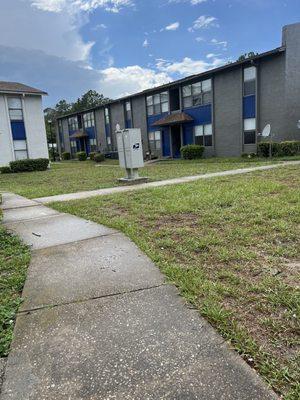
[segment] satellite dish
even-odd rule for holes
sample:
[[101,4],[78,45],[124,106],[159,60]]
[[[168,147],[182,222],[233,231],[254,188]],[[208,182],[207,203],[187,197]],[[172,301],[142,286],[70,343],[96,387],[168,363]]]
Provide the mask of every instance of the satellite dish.
[[120,124],[117,123],[116,126],[116,131],[120,131],[121,129]]
[[300,129],[300,120],[298,120],[297,124],[297,128]]
[[271,125],[269,124],[267,124],[263,130],[261,136],[264,137],[269,137],[271,133]]

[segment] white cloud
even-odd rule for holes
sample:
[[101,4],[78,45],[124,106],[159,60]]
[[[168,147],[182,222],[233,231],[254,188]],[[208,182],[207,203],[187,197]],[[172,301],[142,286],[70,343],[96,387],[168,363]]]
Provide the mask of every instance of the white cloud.
[[183,3],[188,2],[192,5],[198,5],[203,3],[207,1],[208,0],[169,0],[169,3]]
[[157,73],[155,70],[148,68],[143,68],[137,65],[120,68],[108,68],[100,72],[101,77],[100,80],[100,84],[101,88],[105,94],[114,97],[118,97],[127,95],[170,82],[173,79],[165,72],[161,72]]
[[188,30],[191,32],[196,31],[194,30],[205,29],[211,27],[218,27],[217,18],[216,18],[212,16],[208,16],[202,15],[195,20],[192,26]]
[[186,76],[206,71],[210,69],[218,67],[226,63],[226,60],[215,58],[210,62],[202,60],[194,60],[186,56],[182,61],[176,62],[172,62],[164,60],[158,59],[156,65],[158,70],[170,74],[178,74],[182,76]]
[[65,11],[72,13],[77,13],[81,11],[92,11],[98,8],[102,8],[109,12],[118,13],[122,8],[134,5],[133,0],[29,0],[32,6],[44,11],[59,13]]
[[149,46],[149,42],[148,39],[145,39],[143,43],[143,47],[147,48]]
[[218,40],[214,38],[214,39],[211,40],[211,43],[214,45],[223,47],[224,50],[226,50],[228,45],[228,42],[226,41],[218,41]]
[[212,53],[210,53],[206,55],[206,59],[207,57],[209,59],[218,57],[219,55]]
[[179,22],[176,22],[172,23],[165,27],[165,30],[168,31],[174,31],[178,29],[180,25],[180,23]]
[[197,37],[194,39],[198,42],[205,42],[205,39],[202,37]]

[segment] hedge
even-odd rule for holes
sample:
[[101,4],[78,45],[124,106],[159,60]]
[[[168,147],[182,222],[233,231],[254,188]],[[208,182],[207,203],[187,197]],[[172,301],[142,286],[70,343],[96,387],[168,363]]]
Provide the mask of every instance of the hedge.
[[87,156],[86,152],[80,151],[82,152],[77,152],[76,155],[79,161],[85,161],[87,160]]
[[62,160],[70,160],[71,159],[71,155],[70,152],[63,152],[61,156],[62,158]]
[[269,157],[270,155],[270,143],[272,144],[272,156],[290,156],[299,155],[300,153],[300,141],[285,141],[281,142],[261,142],[258,145],[258,155],[264,157]]
[[202,157],[204,150],[204,146],[196,145],[187,145],[182,147],[181,146],[180,153],[181,151],[181,156],[185,159],[197,159]]
[[90,152],[89,156],[90,158],[90,160],[94,160],[94,158],[97,153],[95,152]]
[[42,171],[47,170],[49,163],[49,159],[44,158],[41,158],[37,159],[28,159],[13,161],[9,163],[10,169],[13,173],[23,172]]
[[10,173],[12,173],[12,171],[9,166],[5,166],[0,168],[0,172],[3,174]]
[[96,153],[94,156],[94,161],[97,163],[103,162],[105,159],[105,158],[104,154],[100,153]]

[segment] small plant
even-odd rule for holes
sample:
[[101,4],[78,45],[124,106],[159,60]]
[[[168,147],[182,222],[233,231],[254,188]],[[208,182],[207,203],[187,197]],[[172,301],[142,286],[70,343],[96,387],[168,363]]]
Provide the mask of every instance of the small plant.
[[243,153],[242,156],[242,158],[252,159],[257,157],[257,154],[255,153]]
[[44,158],[41,158],[37,159],[28,159],[13,161],[9,163],[11,172],[15,173],[22,172],[43,171],[47,169],[49,164],[49,159]]
[[96,153],[94,157],[94,161],[97,163],[103,162],[105,159],[105,158],[104,154],[100,153]]
[[182,158],[191,160],[192,159],[198,159],[202,157],[204,150],[204,146],[196,145],[188,145],[181,147],[180,151],[182,156]]
[[90,152],[89,156],[90,158],[90,160],[94,160],[94,158],[97,153],[95,152]]
[[62,158],[62,160],[70,160],[71,159],[71,155],[70,152],[63,152],[61,156]]
[[77,152],[76,155],[79,161],[86,161],[87,159],[87,154],[85,152],[81,151],[82,152]]
[[3,174],[12,173],[12,171],[10,167],[9,166],[5,166],[0,168],[0,172]]

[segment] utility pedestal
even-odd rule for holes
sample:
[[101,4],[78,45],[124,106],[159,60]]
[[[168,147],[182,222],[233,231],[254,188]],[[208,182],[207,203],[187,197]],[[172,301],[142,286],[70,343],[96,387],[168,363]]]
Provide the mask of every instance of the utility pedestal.
[[145,182],[149,179],[144,177],[139,177],[139,173],[138,169],[144,167],[143,153],[141,135],[141,129],[126,129],[124,130],[117,130],[116,133],[118,150],[119,160],[120,167],[126,169],[127,177],[119,179],[120,182],[132,184]]

